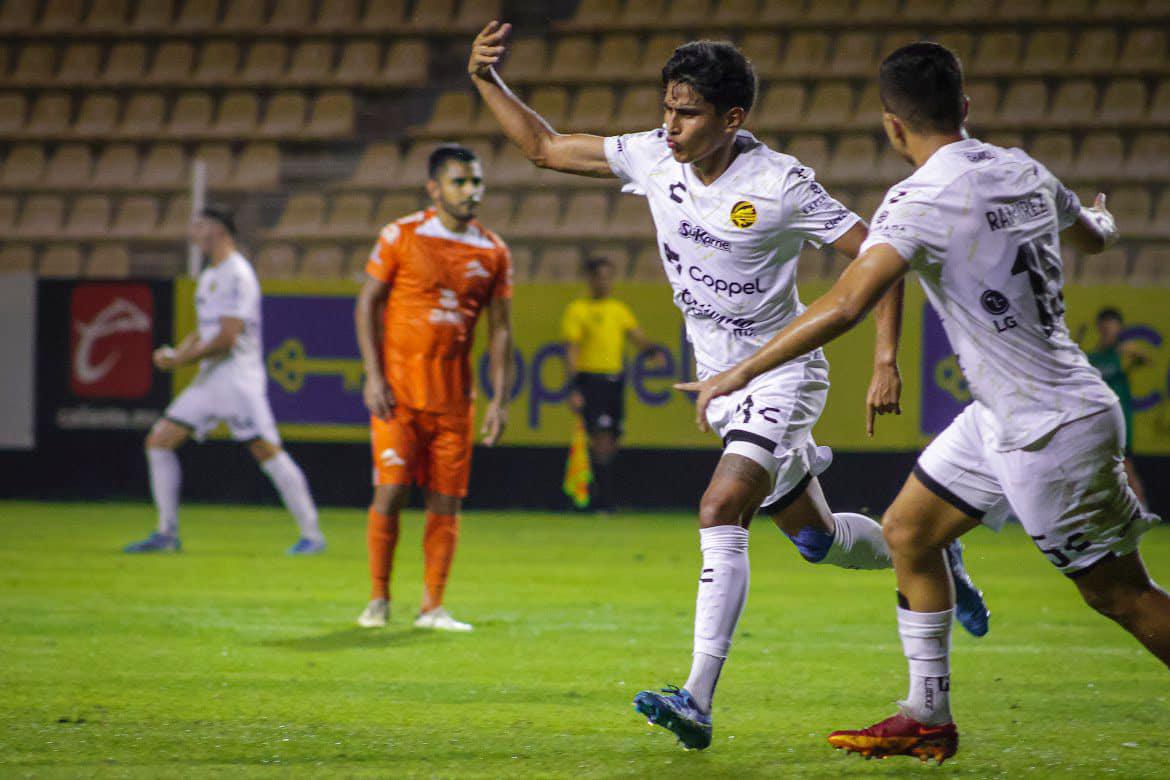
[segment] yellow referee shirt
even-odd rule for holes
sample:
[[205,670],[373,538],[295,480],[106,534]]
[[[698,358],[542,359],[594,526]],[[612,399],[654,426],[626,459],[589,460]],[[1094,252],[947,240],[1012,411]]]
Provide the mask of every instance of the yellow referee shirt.
[[578,358],[577,371],[586,373],[619,374],[623,371],[625,345],[627,334],[631,329],[637,328],[638,324],[632,312],[626,304],[613,298],[599,299],[586,298],[575,300],[568,305],[563,318],[563,329],[564,339],[578,346]]

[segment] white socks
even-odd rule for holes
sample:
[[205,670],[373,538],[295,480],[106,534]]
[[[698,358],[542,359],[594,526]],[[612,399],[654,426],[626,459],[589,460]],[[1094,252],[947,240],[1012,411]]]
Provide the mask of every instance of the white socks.
[[897,620],[904,653],[908,661],[910,682],[907,698],[900,704],[905,714],[925,725],[942,725],[952,721],[949,703],[950,678],[949,665],[950,633],[953,609],[932,613],[916,612],[897,607]]
[[282,450],[276,455],[260,463],[260,467],[270,478],[277,490],[285,506],[295,518],[302,537],[314,541],[321,541],[323,537],[318,526],[317,513],[306,478],[301,470],[286,452]]
[[884,539],[881,526],[872,519],[864,515],[853,513],[835,513],[833,516],[836,528],[832,543],[824,558],[818,563],[835,565],[843,568],[856,569],[884,569],[892,567],[892,561],[888,547]]
[[178,510],[181,481],[181,469],[177,455],[173,450],[151,447],[146,449],[151,490],[159,514],[158,533],[170,536],[176,536],[178,532]]
[[719,673],[730,648],[732,636],[746,601],[749,580],[748,531],[736,524],[699,529],[703,560],[696,605],[693,667],[685,688],[694,698],[700,708],[709,711]]

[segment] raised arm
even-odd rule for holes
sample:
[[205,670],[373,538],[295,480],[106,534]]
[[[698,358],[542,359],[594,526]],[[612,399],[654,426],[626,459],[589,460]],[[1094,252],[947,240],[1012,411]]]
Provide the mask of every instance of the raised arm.
[[1080,252],[1087,254],[1098,254],[1119,241],[1119,232],[1112,214],[1106,209],[1106,197],[1104,193],[1097,193],[1093,207],[1083,209],[1075,222],[1061,233],[1061,239]]
[[396,401],[385,378],[380,338],[380,327],[383,321],[385,303],[389,289],[388,284],[372,277],[367,277],[359,293],[355,309],[355,330],[366,378],[363,393],[364,402],[372,415],[381,418],[388,418]]
[[479,34],[473,43],[468,68],[469,73],[485,104],[496,118],[508,139],[523,151],[526,157],[537,166],[564,172],[597,177],[614,177],[606,157],[603,137],[585,134],[559,134],[538,114],[521,101],[506,85],[494,68],[506,53],[506,39],[512,25],[491,21]]

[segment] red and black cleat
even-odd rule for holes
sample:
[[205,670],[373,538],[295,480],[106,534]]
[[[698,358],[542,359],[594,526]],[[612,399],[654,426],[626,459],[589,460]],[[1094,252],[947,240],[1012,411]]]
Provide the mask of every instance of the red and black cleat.
[[836,748],[860,754],[867,759],[898,755],[914,756],[925,762],[932,758],[940,765],[957,752],[959,737],[955,723],[936,726],[928,726],[900,713],[864,729],[835,731],[828,736],[828,742]]

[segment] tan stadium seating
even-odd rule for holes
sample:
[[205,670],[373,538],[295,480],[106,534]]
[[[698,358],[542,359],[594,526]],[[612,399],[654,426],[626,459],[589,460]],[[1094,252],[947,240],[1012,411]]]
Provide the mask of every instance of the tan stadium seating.
[[1029,153],[1044,165],[1059,178],[1068,178],[1074,170],[1074,147],[1073,138],[1070,134],[1063,132],[1047,132],[1035,136],[1029,146]]
[[1170,133],[1164,132],[1143,133],[1137,136],[1131,147],[1130,152],[1123,169],[1123,173],[1127,178],[1152,180],[1170,182]]
[[180,95],[174,104],[169,120],[166,126],[166,132],[171,135],[183,138],[193,138],[207,135],[211,127],[213,108],[213,101],[211,96],[206,93],[191,92]]
[[1008,21],[1018,21],[1026,19],[1044,18],[1046,12],[1045,7],[1047,0],[1012,0],[1008,2],[1001,0],[996,4],[994,11],[995,18]]
[[256,84],[279,81],[284,74],[288,53],[285,45],[277,41],[263,40],[253,44],[249,50],[239,77],[239,81],[250,84]]
[[1125,249],[1119,248],[1114,248],[1098,254],[1085,257],[1080,264],[1080,271],[1078,277],[1078,281],[1085,284],[1121,284],[1125,282],[1128,269],[1128,257]]
[[640,41],[633,33],[612,33],[603,36],[598,52],[594,74],[597,78],[607,80],[627,80],[633,68],[640,60]]
[[562,38],[556,43],[548,69],[547,77],[551,80],[561,83],[577,81],[588,78],[597,57],[596,46],[590,36],[579,35]]
[[603,258],[608,260],[613,266],[618,277],[623,278],[629,275],[633,261],[628,246],[623,243],[606,243],[591,246],[586,253],[587,258]]
[[464,0],[461,4],[458,12],[451,22],[451,29],[469,33],[475,33],[482,29],[491,20],[501,18],[501,0]]
[[1063,29],[1050,29],[1034,32],[1029,39],[1019,69],[1020,73],[1037,75],[1052,74],[1060,74],[1069,62],[1069,55],[1072,43],[1070,31]]
[[781,83],[767,88],[759,97],[759,107],[753,111],[754,117],[750,122],[763,130],[795,128],[802,124],[806,99],[805,88],[797,83]]
[[404,194],[400,193],[383,196],[378,205],[371,223],[372,231],[370,238],[372,244],[378,233],[383,227],[402,218],[418,212],[420,208],[419,197],[415,194]]
[[153,83],[183,83],[189,79],[194,66],[195,50],[191,43],[183,41],[168,41],[161,44],[156,51],[149,71],[146,76],[146,81]]
[[578,92],[573,108],[565,123],[565,130],[572,132],[585,131],[604,132],[609,128],[616,109],[616,102],[613,91],[609,86],[584,88]]
[[605,27],[611,25],[617,17],[621,4],[618,0],[580,0],[573,18],[573,26],[580,27]]
[[500,192],[490,191],[481,204],[477,217],[480,223],[497,234],[506,235],[511,232],[512,212],[514,208],[514,199],[507,192]]
[[360,27],[364,30],[375,31],[396,30],[404,27],[406,11],[408,0],[367,0],[364,13]]
[[385,189],[391,187],[398,174],[401,163],[401,157],[397,145],[391,142],[378,142],[364,146],[361,156],[348,179],[339,186],[344,188],[359,189]]
[[113,133],[116,127],[119,113],[119,101],[114,95],[105,93],[98,93],[87,96],[79,109],[77,119],[73,126],[73,133],[80,137],[88,137],[99,138],[107,137]]
[[768,25],[785,24],[799,19],[804,15],[805,7],[805,0],[762,0],[758,13],[758,21],[763,24]]
[[44,173],[43,186],[55,189],[79,189],[88,186],[93,167],[92,155],[88,146],[80,144],[64,144],[56,149],[49,161]]
[[866,32],[846,32],[836,38],[826,73],[833,76],[865,76],[871,78],[877,71],[876,50],[877,40],[873,34]]
[[[595,226],[607,224],[610,210],[609,195],[597,192],[577,193],[569,198],[557,232],[562,235],[573,235],[585,237],[595,237]],[[638,206],[632,203],[626,205]]]
[[520,149],[511,143],[505,143],[494,160],[488,184],[492,187],[519,187],[530,186],[537,178],[538,169],[525,157]]
[[257,256],[255,266],[258,277],[266,279],[284,279],[293,277],[296,271],[297,259],[296,251],[292,245],[284,243],[264,245]]
[[1121,136],[1112,132],[1100,132],[1087,134],[1082,140],[1077,169],[1077,178],[1095,181],[1115,178],[1122,169],[1124,158],[1124,147]]
[[276,236],[296,236],[315,235],[319,233],[323,225],[326,208],[324,198],[316,194],[298,194],[290,197],[273,232]]
[[854,94],[849,83],[822,81],[817,86],[811,96],[804,118],[804,124],[810,127],[831,128],[838,128],[846,126],[853,110]]
[[576,247],[556,247],[544,249],[536,266],[532,277],[533,281],[554,282],[567,282],[576,280],[580,278],[582,262],[581,250]]
[[1150,231],[1151,235],[1165,239],[1170,237],[1170,190],[1163,189],[1155,207],[1153,216],[1151,222]]
[[56,244],[48,247],[41,254],[38,270],[40,276],[52,278],[80,277],[82,265],[82,255],[80,249],[74,244]]
[[79,238],[102,236],[108,232],[112,210],[112,205],[108,197],[101,195],[89,195],[76,199],[70,211],[69,218],[65,226],[64,235]]
[[531,281],[535,270],[535,261],[532,249],[525,245],[510,245],[509,249],[514,278],[519,282]]
[[332,44],[321,41],[305,41],[298,46],[293,54],[286,81],[297,84],[310,83],[328,83],[333,64],[334,53]]
[[619,13],[617,24],[622,27],[637,28],[653,28],[659,26],[665,15],[667,6],[667,0],[636,0],[636,2],[627,2]]
[[42,181],[46,164],[44,152],[40,144],[22,144],[11,147],[4,164],[3,171],[0,175],[0,186],[6,189],[19,189],[32,188]]
[[[705,26],[711,16],[713,1],[709,0],[670,0],[669,7],[665,17],[666,23],[673,26],[698,27]],[[714,0],[714,5],[718,5],[719,0]]]
[[998,119],[999,113],[999,90],[995,83],[990,81],[974,81],[966,83],[966,93],[969,100],[969,115],[971,123],[976,127],[981,127],[995,123]]
[[365,269],[370,257],[371,251],[370,247],[365,245],[360,245],[351,248],[349,255],[346,261],[346,267],[343,271],[343,275],[354,280],[362,281],[366,278]]
[[100,80],[109,84],[129,84],[144,80],[146,72],[146,46],[138,42],[124,42],[114,46],[110,53]]
[[1147,115],[1147,121],[1156,124],[1170,124],[1170,79],[1164,79],[1157,86],[1152,97]]
[[459,134],[465,132],[472,125],[477,105],[469,92],[460,90],[441,93],[435,103],[432,115],[425,125],[418,129],[419,134],[439,137]]
[[162,220],[159,224],[156,232],[159,239],[166,240],[184,239],[188,234],[192,216],[190,198],[186,195],[176,195],[171,198],[168,204]]
[[1130,32],[1117,64],[1119,70],[1129,72],[1166,72],[1169,54],[1167,50],[1167,33],[1164,27],[1137,27]]
[[876,140],[872,135],[853,135],[842,137],[837,143],[832,160],[826,171],[826,180],[833,182],[843,182],[848,183],[873,181],[878,152]]
[[24,130],[25,133],[34,137],[52,137],[62,135],[67,130],[70,121],[71,109],[69,96],[64,93],[41,93],[33,107]]
[[325,31],[344,31],[358,28],[358,18],[359,4],[358,0],[322,0],[314,25],[317,29]]
[[407,189],[416,190],[422,188],[427,179],[428,173],[427,169],[429,156],[436,147],[438,143],[426,142],[416,142],[404,156],[395,180],[391,183],[394,189]]
[[235,79],[240,60],[239,46],[235,42],[224,40],[212,40],[202,45],[196,67],[191,79],[196,82],[208,85],[218,85],[230,82]]
[[1151,285],[1165,286],[1170,285],[1170,245],[1155,245],[1144,247],[1139,251],[1134,261],[1134,266],[1130,278],[1131,282],[1138,285],[1146,284]]
[[100,244],[91,251],[84,269],[84,276],[92,278],[125,278],[129,276],[131,267],[129,253],[127,247],[122,244]]
[[192,162],[202,162],[206,168],[206,179],[208,187],[215,189],[220,187],[230,180],[234,163],[234,158],[228,145],[223,143],[207,143],[199,146],[195,151],[192,157]]
[[408,25],[414,29],[426,31],[441,30],[450,24],[454,16],[456,1],[452,0],[427,0],[427,2],[415,3]]
[[328,219],[323,228],[322,233],[342,237],[367,237],[371,231],[370,221],[374,204],[370,195],[352,193],[339,196],[333,200]]
[[680,34],[674,33],[653,35],[643,48],[638,66],[627,72],[626,79],[658,82],[663,66],[673,53],[677,47],[686,42],[686,38]]
[[101,49],[95,44],[72,44],[66,48],[56,75],[56,82],[61,85],[84,84],[93,82],[100,71],[101,55]]
[[342,49],[338,66],[332,77],[335,83],[356,85],[374,81],[381,64],[381,50],[378,43],[371,41],[356,41],[346,44]]
[[312,28],[312,14],[315,4],[314,0],[275,0],[272,12],[266,27],[266,31],[289,32],[301,32]]
[[863,89],[848,123],[852,129],[859,130],[870,128],[876,131],[882,127],[882,116],[883,108],[880,98],[880,93],[876,81],[870,80]]
[[293,136],[300,132],[304,127],[307,109],[305,96],[298,92],[280,92],[270,98],[265,109],[264,121],[256,132],[260,135],[270,137]]
[[150,196],[136,195],[123,201],[110,231],[113,236],[130,238],[135,237],[149,237],[154,233],[159,221],[159,204],[156,198]]
[[1045,119],[1048,100],[1047,88],[1042,81],[1031,79],[1020,79],[1012,82],[1004,95],[999,117],[1001,122],[1015,126],[1027,127],[1042,124]]
[[502,69],[509,83],[516,84],[521,84],[544,78],[547,72],[548,60],[548,46],[545,37],[524,37],[513,41]]
[[649,211],[644,201],[626,196],[622,196],[614,210],[607,229],[599,226],[599,232],[606,233],[616,238],[624,238],[653,239],[655,234]]
[[1124,124],[1140,122],[1145,117],[1148,95],[1144,83],[1136,79],[1119,79],[1110,82],[1102,98],[1097,120],[1104,124]]
[[139,163],[137,151],[132,144],[116,143],[105,146],[98,156],[90,182],[91,186],[97,189],[124,189],[136,184],[138,177]]
[[[17,223],[17,198],[13,196],[0,196],[0,234],[2,234],[7,238],[11,236]],[[0,246],[4,243],[0,241]]]
[[533,237],[549,236],[555,233],[555,228],[558,223],[560,214],[560,199],[556,194],[544,191],[528,194],[520,201],[513,219],[512,231],[518,235]]
[[952,50],[966,67],[972,62],[974,48],[974,40],[971,34],[963,32],[949,30],[929,37],[930,39]]
[[1108,207],[1115,217],[1118,227],[1122,234],[1136,237],[1145,235],[1150,225],[1151,201],[1149,192],[1145,187],[1128,185],[1120,187],[1108,193]]
[[[862,190],[852,203],[853,211],[868,221],[872,220],[887,194],[887,187],[872,187]],[[907,176],[912,172],[908,167],[901,178]]]
[[27,102],[25,97],[21,94],[13,92],[0,93],[0,136],[10,136],[19,132],[24,127],[27,110]]
[[1116,30],[1106,27],[1094,27],[1080,32],[1069,65],[1080,71],[1092,73],[1107,73],[1113,69],[1117,59],[1119,46]]
[[188,33],[209,31],[216,26],[219,0],[181,0],[182,5],[177,17],[172,25],[175,30]]
[[428,50],[425,42],[418,40],[401,40],[389,47],[386,57],[386,63],[380,79],[385,83],[399,86],[416,84],[426,80],[428,66]]
[[280,154],[276,145],[268,143],[253,143],[244,148],[237,160],[234,174],[227,185],[228,189],[251,191],[274,190],[279,186],[280,170]]
[[1024,144],[1023,135],[1015,131],[1001,131],[990,132],[980,137],[986,142],[1003,148],[1022,148]]
[[162,133],[166,105],[163,95],[158,93],[139,93],[134,95],[129,99],[117,132],[118,136],[133,138],[152,137]]
[[32,30],[35,26],[35,18],[38,3],[33,2],[6,2],[0,9],[0,33],[17,33]]
[[782,138],[778,148],[786,154],[796,157],[802,165],[812,168],[820,176],[824,176],[829,166],[830,160],[830,155],[827,137],[823,134],[793,135],[787,138]]
[[664,117],[663,112],[661,90],[657,87],[633,87],[626,89],[620,101],[613,125],[616,131],[623,133],[647,131],[662,126]]
[[756,69],[758,77],[768,78],[783,74],[780,56],[780,36],[771,32],[752,32],[745,35],[740,43],[740,47]]
[[23,244],[2,243],[0,247],[0,273],[27,272],[33,272],[35,264],[35,253],[31,245]]
[[873,73],[877,74],[877,67],[883,59],[897,49],[914,42],[925,40],[927,38],[919,31],[912,28],[902,28],[884,34],[879,41],[875,67]]
[[29,44],[22,47],[10,80],[12,84],[26,85],[49,84],[53,78],[57,60],[57,52],[55,47],[41,44]]
[[950,0],[950,6],[947,12],[947,19],[953,23],[959,21],[966,23],[987,18],[993,13],[994,5],[994,0]]
[[137,179],[138,186],[144,189],[179,189],[189,185],[187,157],[180,145],[169,143],[160,143],[152,146],[146,155]]
[[343,250],[336,245],[314,246],[307,250],[301,264],[300,275],[309,278],[334,278],[341,275],[344,256]]
[[983,76],[1014,73],[1020,70],[1020,58],[1022,46],[1022,38],[1017,32],[987,32],[979,37],[971,67],[972,74]]
[[174,16],[174,0],[138,0],[129,27],[136,32],[155,32],[167,29],[171,26]]
[[662,260],[657,245],[653,243],[647,243],[639,246],[631,259],[630,278],[635,281],[658,282],[663,282],[666,278]]
[[352,94],[347,91],[334,91],[320,94],[314,102],[302,135],[317,138],[348,136],[353,130],[355,109]]
[[905,0],[900,14],[901,18],[917,22],[933,22],[942,21],[946,19],[947,4],[938,0]]
[[246,137],[255,131],[259,117],[259,105],[255,94],[248,92],[234,92],[226,94],[220,101],[216,121],[210,132],[217,137],[234,138]]
[[758,20],[758,0],[717,0],[712,11],[711,20],[716,27],[739,27],[752,25]]
[[262,29],[265,25],[265,4],[254,0],[229,0],[222,20],[219,25],[220,29],[233,32],[250,31],[256,31]]
[[837,21],[850,21],[854,20],[864,23],[884,23],[891,19],[897,18],[900,8],[901,0],[858,0],[855,8],[851,10],[847,4],[831,4],[837,6],[832,18]]
[[[876,166],[876,181],[891,185],[909,176],[913,171],[911,165],[897,154],[888,144],[883,141]],[[868,216],[872,216],[872,212]]]
[[81,26],[81,18],[84,5],[83,0],[47,0],[38,25],[39,29],[45,32],[68,32]]
[[1062,82],[1056,90],[1050,113],[1050,120],[1054,123],[1066,126],[1076,126],[1086,124],[1096,115],[1097,93],[1093,83],[1084,79],[1075,79]]
[[830,44],[828,35],[817,32],[796,32],[789,36],[781,61],[780,72],[786,76],[809,76],[822,74],[826,67]]

